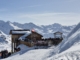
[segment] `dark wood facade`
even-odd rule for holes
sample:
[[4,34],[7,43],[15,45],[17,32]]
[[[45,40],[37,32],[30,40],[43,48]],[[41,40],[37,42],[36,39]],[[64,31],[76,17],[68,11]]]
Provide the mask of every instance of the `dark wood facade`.
[[[23,30],[12,30],[10,31],[11,37],[11,43],[12,49],[12,53],[16,52],[15,49],[15,47],[16,49],[18,45],[23,44],[27,45],[27,46],[31,47],[35,45],[40,46],[48,46],[57,45],[63,40],[62,35],[62,33],[60,32],[55,32],[54,34],[54,38],[48,38],[42,39],[43,36],[40,34],[34,31],[31,31],[31,33],[26,36],[25,39],[26,40],[21,41],[23,40],[19,40],[20,37],[26,34],[24,33],[14,33],[11,31],[21,31],[19,32],[25,31],[29,31],[31,30],[25,30],[27,29]],[[42,42],[42,43],[41,44],[41,42]]]
[[32,33],[25,37],[33,41],[34,42],[35,42],[42,39],[43,36],[40,34],[36,32],[32,32]]
[[[40,34],[36,32],[32,32],[27,36],[26,36],[24,41],[18,39],[22,36],[26,34],[24,33],[13,33],[13,31],[21,31],[19,32],[25,31],[29,31],[27,30],[12,30],[10,31],[11,37],[11,41],[12,53],[16,52],[15,49],[15,47],[16,49],[18,45],[23,44],[29,46],[29,47],[34,46],[35,43],[30,43],[33,41],[34,42],[35,42],[42,39],[43,36]],[[29,38],[29,42],[28,40]],[[30,41],[31,39],[32,41]]]
[[24,34],[12,34],[11,37],[11,41],[12,53],[17,51],[13,50],[20,44],[19,40],[17,39],[23,35]]
[[50,46],[54,45],[58,45],[61,41],[62,42],[63,39],[62,34],[62,33],[58,31],[59,32],[55,32],[54,34],[54,38],[49,38],[47,39]]
[[[12,53],[16,52],[15,49],[15,47],[16,49],[18,45],[23,43],[23,41],[21,41],[18,39],[26,33],[15,33],[12,31],[21,31],[19,32],[24,31],[30,31],[25,29],[23,30],[10,30],[11,38],[11,51]],[[29,46],[29,43],[25,43],[28,44]]]
[[63,37],[62,39],[58,38],[50,38],[46,39],[48,40],[48,45],[50,46],[55,45],[55,46],[59,44],[61,41],[62,43]]

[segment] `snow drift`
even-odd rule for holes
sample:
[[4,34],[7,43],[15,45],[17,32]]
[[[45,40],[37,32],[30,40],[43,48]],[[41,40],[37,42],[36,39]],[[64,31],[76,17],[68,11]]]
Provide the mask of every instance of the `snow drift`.
[[76,43],[80,42],[80,23],[68,34],[67,38],[63,40],[60,44],[55,50],[55,52],[60,53],[68,49]]
[[[52,56],[45,60],[80,60],[80,22],[69,34],[67,37],[68,38],[64,40],[54,51],[54,52],[58,53],[55,55],[53,54]],[[55,51],[55,50],[56,50],[57,51]]]

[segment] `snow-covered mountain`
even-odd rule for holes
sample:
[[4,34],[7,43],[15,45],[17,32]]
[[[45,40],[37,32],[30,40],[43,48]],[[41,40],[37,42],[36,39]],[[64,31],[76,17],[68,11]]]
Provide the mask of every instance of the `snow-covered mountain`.
[[59,48],[55,51],[59,50],[57,51],[60,53],[68,49],[75,44],[79,42],[80,42],[80,22],[67,36],[65,39],[65,40],[62,41],[57,48]]
[[19,27],[20,28],[26,29],[24,28],[29,29],[34,29],[38,32],[44,35],[44,37],[53,37],[53,33],[57,31],[63,32],[64,34],[65,35],[66,35],[73,29],[75,25],[71,26],[62,26],[61,24],[55,23],[51,25],[41,25],[41,26],[33,24],[34,23],[28,23],[22,24],[14,22],[13,24]]
[[6,49],[10,51],[11,49],[11,41],[10,36],[7,35],[1,31],[0,32],[0,51],[5,50],[6,50]]
[[[54,52],[52,56],[47,59],[48,60],[80,60],[80,22],[68,35],[66,39],[61,42],[59,46],[56,47],[56,49],[54,49]],[[57,53],[55,56],[54,53]]]
[[33,29],[37,31],[39,33],[40,33],[45,37],[53,37],[53,33],[57,31],[59,31],[63,33],[65,35],[66,35],[73,29],[75,25],[71,26],[62,26],[61,24],[55,23],[51,25],[36,25],[32,23],[28,23],[22,24],[15,22],[11,22],[9,21],[5,22],[1,20],[0,21],[0,30],[6,34],[9,35],[10,30],[13,29],[31,29],[29,30]]
[[[8,22],[6,22],[2,20],[0,20],[0,42],[3,46],[5,42],[7,45],[11,43],[10,39],[11,41],[9,33],[11,29],[31,29],[29,30],[33,29],[44,36],[44,37],[48,38],[49,37],[53,37],[53,33],[57,31],[63,32],[63,33],[65,36],[73,29],[75,25],[71,26],[62,26],[62,25],[57,23],[50,25],[36,25],[32,23],[27,23],[23,24],[15,22],[6,21]],[[4,45],[4,47],[5,47],[5,46]]]
[[[54,50],[53,48],[45,49],[35,49],[27,47],[26,47],[22,45],[21,46],[25,47],[25,50],[23,49],[20,51],[14,54],[10,57],[3,60],[27,60],[25,59],[30,60],[80,60],[80,23],[67,35],[70,35],[66,37],[68,38],[66,38],[61,42],[59,46],[55,47],[54,46]],[[18,57],[20,58],[17,58]]]
[[9,42],[6,40],[7,39],[7,35],[5,34],[1,31],[0,32],[0,42],[7,43]]
[[[24,49],[23,49],[20,51],[14,54],[10,57],[3,60],[27,60],[25,59],[30,60],[80,60],[80,23],[73,28],[75,29],[71,29],[74,27],[70,27],[71,31],[63,41],[56,47],[53,46],[53,48],[45,49],[34,49],[34,47],[31,48],[23,46],[22,44],[22,46],[26,48]],[[61,24],[57,24],[53,25],[55,24],[52,25],[44,26],[39,26],[42,28],[49,28],[50,27],[51,29],[51,26],[55,26],[55,25],[58,26],[54,29],[56,30],[59,29],[64,30],[59,27],[65,27],[60,25]],[[16,27],[21,28],[23,27],[18,27],[16,24]],[[29,23],[32,24],[34,23]],[[18,57],[20,58],[17,58]]]
[[9,34],[10,30],[13,29],[20,29],[18,27],[14,25],[9,21],[5,22],[1,20],[0,21],[0,30],[6,34]]

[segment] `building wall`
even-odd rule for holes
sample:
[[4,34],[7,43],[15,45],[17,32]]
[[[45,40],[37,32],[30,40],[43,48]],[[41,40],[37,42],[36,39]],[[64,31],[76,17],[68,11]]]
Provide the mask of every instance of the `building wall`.
[[31,40],[41,40],[42,38],[43,37],[39,35],[34,33],[35,34],[30,34],[30,35],[25,38],[27,38]]
[[20,40],[20,44],[25,44],[25,45],[30,47],[34,46],[34,44],[29,42],[21,41]]
[[23,35],[11,35],[12,40],[11,38],[12,42],[11,40],[12,44],[11,42],[12,49],[12,53],[16,52],[15,51],[14,48],[16,48],[19,44],[20,43],[15,41],[19,39],[18,38],[22,36]]

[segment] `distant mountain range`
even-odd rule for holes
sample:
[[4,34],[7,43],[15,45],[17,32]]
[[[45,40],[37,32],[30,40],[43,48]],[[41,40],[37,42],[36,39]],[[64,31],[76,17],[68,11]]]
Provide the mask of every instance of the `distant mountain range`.
[[[53,53],[53,49],[51,53],[51,49],[50,52],[52,55],[54,52],[58,52],[56,53],[64,51],[75,44],[75,43],[79,42],[80,44],[79,39],[80,41],[80,32],[79,34],[80,28],[80,24],[76,25],[68,26],[64,26],[58,23],[56,23],[49,25],[36,25],[33,23],[27,23],[23,24],[16,22],[11,22],[9,21],[5,22],[1,20],[0,21],[0,51],[3,50],[7,49],[8,50],[10,51],[11,49],[11,36],[9,34],[10,30],[13,29],[28,29],[32,30],[33,29],[44,36],[45,38],[54,37],[53,34],[54,32],[59,31],[63,33],[63,37],[68,36],[66,37],[70,39],[66,39],[66,38],[62,41],[60,45],[56,47],[56,48]],[[69,37],[73,36],[72,37],[72,38]]]
[[[72,31],[65,37],[67,38],[64,38],[60,44],[56,46],[54,46],[54,45],[47,49],[43,48],[45,49],[34,49],[32,46],[31,48],[24,45],[22,44],[18,46],[22,49],[20,51],[14,54],[10,57],[5,59],[6,60],[27,60],[25,59],[32,60],[80,60],[80,47],[79,49],[80,45],[80,23],[78,23],[73,29],[71,26],[72,30],[71,28]],[[53,34],[54,30],[53,30],[55,27],[55,30],[58,29],[60,30],[58,31],[62,31],[65,35],[66,30],[67,32],[68,30],[67,34],[69,32],[68,29],[65,28],[65,30],[63,30],[64,28],[64,26],[61,26],[60,24],[53,24],[53,25],[49,26],[48,29],[50,27],[51,29],[51,26],[52,26],[53,33],[52,31]],[[36,56],[35,58],[33,57]],[[20,58],[17,58],[18,57]]]
[[4,33],[8,35],[9,35],[10,30],[13,29],[31,29],[29,30],[33,29],[44,36],[44,37],[48,38],[46,37],[53,37],[53,33],[57,31],[58,31],[62,32],[65,36],[75,27],[75,25],[69,26],[64,26],[58,23],[55,23],[51,25],[36,25],[33,23],[27,23],[23,24],[16,22],[11,22],[9,21],[5,22],[1,20],[0,21],[0,30]]

